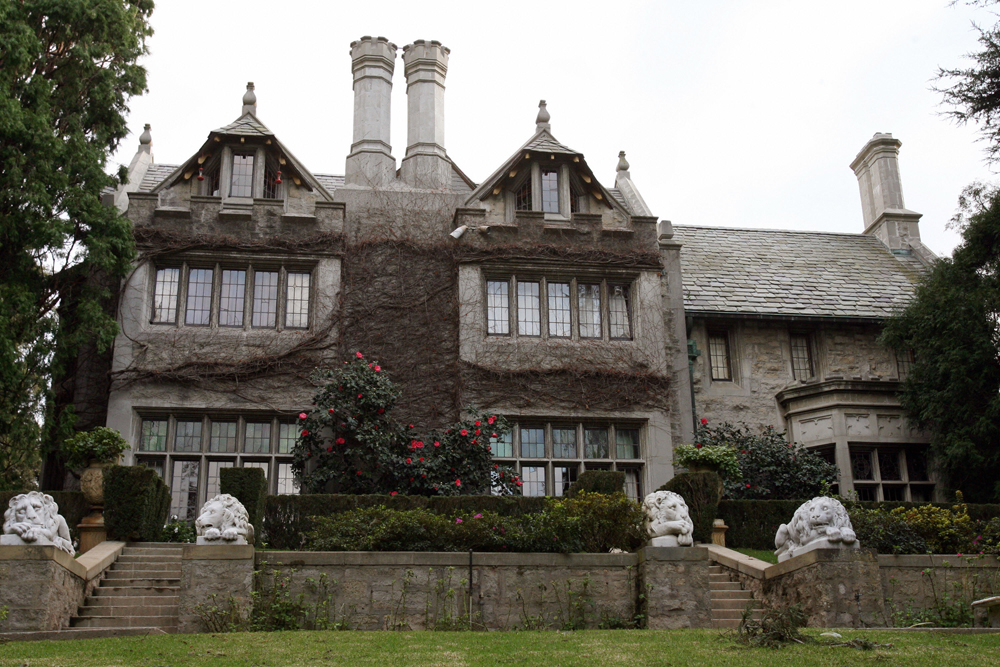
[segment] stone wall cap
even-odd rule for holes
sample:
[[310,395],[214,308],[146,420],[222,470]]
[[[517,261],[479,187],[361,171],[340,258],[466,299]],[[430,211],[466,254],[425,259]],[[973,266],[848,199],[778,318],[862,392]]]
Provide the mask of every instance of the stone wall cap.
[[254,556],[254,547],[250,545],[201,545],[185,544],[182,550],[182,560],[239,560],[252,559]]
[[87,579],[87,568],[71,556],[54,545],[2,545],[0,549],[0,561],[8,560],[52,560],[81,579]]
[[814,549],[767,568],[764,579],[771,579],[819,562],[849,562],[868,561],[878,564],[877,554],[873,550],[863,549]]
[[709,560],[709,549],[703,546],[685,547],[647,547],[639,548],[638,555],[640,561],[684,561]]
[[[469,562],[469,552],[345,552],[257,551],[256,558],[258,564],[291,566],[322,565],[429,566],[467,566]],[[612,554],[592,553],[563,554],[557,553],[517,553],[473,552],[473,563],[474,567],[505,566],[579,567],[625,567],[637,564],[637,555],[633,553]]]

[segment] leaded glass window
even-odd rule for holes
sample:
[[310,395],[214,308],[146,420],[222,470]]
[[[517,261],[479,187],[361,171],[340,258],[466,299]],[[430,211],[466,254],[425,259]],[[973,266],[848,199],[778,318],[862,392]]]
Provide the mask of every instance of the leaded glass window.
[[277,271],[254,271],[254,278],[252,327],[274,328],[276,322],[278,291],[278,281],[279,275]]
[[285,326],[289,328],[308,328],[310,279],[310,273],[287,273],[287,279],[288,283],[287,288]]
[[601,284],[591,284],[579,283],[578,288],[578,303],[580,338],[598,338],[602,336],[601,325]]
[[233,155],[230,196],[247,198],[252,197],[254,155]]
[[177,306],[180,278],[180,268],[163,268],[156,271],[154,291],[154,301],[152,321],[158,323],[174,323],[176,319]]
[[243,325],[246,281],[246,270],[221,270],[221,288],[219,322],[220,326],[234,326],[238,327]]
[[192,268],[189,272],[187,302],[186,317],[185,321],[186,325],[206,326],[210,324],[214,273],[212,269],[198,268]]
[[560,212],[559,205],[559,183],[558,172],[554,171],[543,171],[541,175],[542,195],[542,210],[546,213],[553,213],[557,214]]
[[517,285],[518,293],[518,334],[525,336],[541,336],[541,315],[539,291],[539,282],[523,282],[519,281]]

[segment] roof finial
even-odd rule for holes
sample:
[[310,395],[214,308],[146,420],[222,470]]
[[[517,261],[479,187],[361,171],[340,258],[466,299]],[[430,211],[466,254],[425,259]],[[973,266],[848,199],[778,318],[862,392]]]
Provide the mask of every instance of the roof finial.
[[254,82],[247,82],[247,90],[242,99],[243,106],[241,115],[248,113],[248,112],[256,115],[256,104],[257,100],[254,91]]
[[630,167],[629,163],[625,158],[625,151],[619,151],[619,160],[617,166],[617,171],[619,172],[628,171]]
[[549,121],[550,119],[550,115],[546,108],[546,100],[540,100],[538,113],[536,117],[536,131],[547,130],[551,129]]
[[144,125],[144,129],[139,138],[139,152],[150,152],[151,148],[151,125],[147,123]]

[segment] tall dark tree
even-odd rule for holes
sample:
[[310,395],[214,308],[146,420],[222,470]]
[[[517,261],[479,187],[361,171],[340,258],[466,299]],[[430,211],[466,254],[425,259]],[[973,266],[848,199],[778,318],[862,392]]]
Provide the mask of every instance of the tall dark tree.
[[[125,175],[109,176],[105,171],[108,157],[127,134],[125,115],[129,98],[146,90],[146,71],[136,62],[146,51],[146,40],[152,33],[148,20],[153,9],[152,0],[0,0],[0,489],[24,487],[35,474],[50,379],[84,339],[108,346],[116,333],[115,320],[102,309],[99,301],[108,294],[87,277],[98,273],[115,278],[124,276],[135,253],[129,223],[115,208],[101,205],[101,191],[118,184]],[[73,293],[74,303],[68,309],[63,296]]]
[[901,402],[914,420],[932,432],[931,455],[951,488],[961,490],[971,502],[1000,502],[1000,190],[980,185],[970,186],[960,199],[961,211],[956,217],[964,238],[951,257],[939,260],[917,289],[915,297],[901,314],[887,322],[882,341],[902,353],[912,351],[915,359],[901,391]]

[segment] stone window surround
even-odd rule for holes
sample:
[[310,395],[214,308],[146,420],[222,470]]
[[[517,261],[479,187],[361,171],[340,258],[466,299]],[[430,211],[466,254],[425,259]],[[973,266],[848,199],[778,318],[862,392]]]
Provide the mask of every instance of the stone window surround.
[[[714,382],[736,383],[738,366],[733,351],[738,347],[734,344],[732,328],[727,327],[715,326],[708,324],[705,332],[707,353],[705,357],[707,368],[707,376]],[[721,338],[724,345],[724,351],[713,350],[712,342],[713,338]],[[728,377],[718,377],[715,368],[724,364],[728,369]],[[719,359],[720,364],[715,363],[720,354],[724,354],[724,359]]]
[[[818,367],[817,344],[816,337],[812,331],[808,329],[796,328],[789,329],[789,367],[792,378],[796,380],[807,380],[819,376]],[[806,346],[808,369],[808,374],[801,374],[796,371],[795,346],[796,339],[804,340]]]
[[[308,330],[313,326],[315,307],[315,263],[289,262],[272,258],[234,258],[230,260],[221,260],[215,255],[200,256],[191,255],[178,258],[165,259],[150,265],[150,277],[147,295],[149,302],[147,322],[154,327],[173,327],[180,328],[248,330]],[[209,325],[185,324],[188,292],[188,276],[191,268],[211,268],[213,272],[213,283]],[[225,269],[246,271],[243,324],[238,326],[223,326],[219,324],[222,273]],[[275,326],[252,326],[254,275],[255,270],[279,273],[275,322]],[[307,305],[307,327],[289,327],[285,325],[289,273],[310,275],[309,299]],[[171,268],[180,269],[174,317],[172,321],[155,321],[155,296],[158,270]]]
[[[209,464],[215,462],[231,463],[241,467],[246,463],[266,463],[265,472],[268,483],[268,493],[275,494],[282,490],[278,488],[281,474],[290,474],[290,468],[278,468],[292,463],[292,453],[279,451],[279,439],[280,425],[288,424],[298,436],[294,417],[263,414],[207,413],[203,411],[189,411],[175,410],[168,412],[152,410],[141,410],[137,425],[131,456],[135,465],[162,464],[155,467],[163,474],[165,482],[171,487],[174,461],[191,461],[199,463],[198,492],[198,508],[207,500],[207,494]],[[209,444],[212,422],[237,422],[236,452],[209,452]],[[266,422],[271,424],[269,451],[257,453],[241,451],[245,448],[246,426],[247,422],[253,423]],[[197,451],[174,451],[178,421],[197,421],[201,423],[200,446]],[[167,421],[164,451],[140,450],[143,422]],[[171,512],[175,514],[173,503]]]
[[[574,467],[578,475],[586,470],[618,470],[634,476],[626,478],[626,487],[631,497],[642,501],[643,481],[643,472],[646,463],[645,456],[648,450],[646,422],[636,420],[619,419],[611,420],[582,420],[578,418],[560,418],[523,416],[518,418],[508,418],[512,428],[508,443],[514,456],[499,456],[498,446],[502,445],[491,438],[491,450],[497,463],[511,466],[520,473],[527,467],[540,467],[544,469],[545,485],[545,496],[562,496],[562,489],[557,489],[554,474],[556,467]],[[534,426],[545,427],[545,455],[541,457],[521,457],[520,438],[520,429]],[[553,457],[553,428],[571,428],[576,430],[576,457]],[[603,428],[608,434],[608,456],[600,458],[586,458],[584,429]],[[639,431],[639,458],[619,458],[615,427],[634,429]]]
[[[612,341],[629,342],[635,340],[635,276],[609,277],[605,274],[591,275],[580,271],[569,275],[562,272],[530,270],[502,273],[484,266],[482,288],[484,297],[483,330],[490,339],[524,338],[536,340],[589,341]],[[570,336],[553,336],[549,334],[548,299],[547,285],[549,283],[568,283],[570,287],[569,297],[570,307]],[[539,303],[540,335],[518,334],[518,299],[517,286],[519,278],[522,282],[539,283]],[[580,336],[580,326],[578,284],[600,284],[600,296],[601,335],[593,337]],[[489,334],[489,299],[488,286],[490,282],[508,282],[508,312],[509,316],[508,333]],[[611,336],[610,305],[610,290],[615,284],[628,287],[627,302],[627,323],[628,336]]]
[[[918,453],[917,449],[926,449],[922,446],[912,446],[865,444],[851,442],[849,446],[853,489],[860,495],[867,491],[875,497],[863,497],[859,499],[880,501],[899,500],[917,502],[928,502],[932,500],[935,484],[930,478],[930,472],[925,476],[929,479],[910,479],[909,467],[912,455],[924,456],[926,466],[926,452]],[[869,480],[854,478],[854,471],[855,456],[868,455],[873,478]],[[882,479],[881,460],[886,455],[892,456],[896,459],[900,475],[900,480]],[[902,497],[886,498],[886,487],[902,492]]]
[[543,211],[542,198],[542,173],[555,171],[558,175],[558,212],[544,213],[544,219],[548,221],[570,221],[573,213],[588,213],[587,202],[588,198],[584,195],[585,189],[577,183],[568,163],[551,160],[553,164],[544,166],[538,161],[531,162],[530,168],[511,182],[504,193],[505,215],[507,222],[514,222],[516,215],[516,194],[527,179],[531,179],[531,211]]

